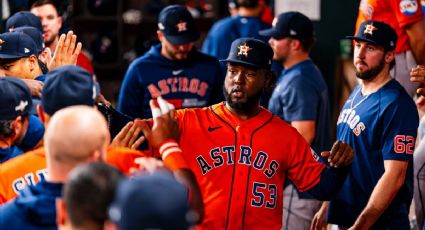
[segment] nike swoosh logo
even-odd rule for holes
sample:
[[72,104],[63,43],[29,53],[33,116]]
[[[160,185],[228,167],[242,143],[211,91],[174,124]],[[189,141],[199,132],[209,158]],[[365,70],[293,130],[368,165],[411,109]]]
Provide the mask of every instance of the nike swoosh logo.
[[185,70],[181,69],[179,70],[172,71],[173,76],[174,75],[177,75],[183,72]]
[[212,127],[209,126],[208,128],[208,132],[212,132],[218,129],[222,128],[222,126]]

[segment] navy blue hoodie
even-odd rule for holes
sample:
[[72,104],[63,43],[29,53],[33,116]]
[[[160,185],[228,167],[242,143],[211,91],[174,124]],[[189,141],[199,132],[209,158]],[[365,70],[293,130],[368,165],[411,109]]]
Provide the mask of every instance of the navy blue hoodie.
[[151,113],[149,103],[150,99],[160,96],[172,103],[177,108],[202,107],[214,104],[223,100],[222,90],[224,79],[224,74],[217,59],[208,55],[201,53],[194,48],[189,54],[188,59],[184,61],[173,61],[166,58],[161,54],[161,43],[154,46],[144,55],[131,63],[124,78],[120,92],[117,110],[134,118],[147,118],[151,117]]
[[61,196],[62,188],[62,183],[53,183],[42,181],[34,186],[29,186],[22,190],[17,198],[7,203],[3,206],[0,206],[0,229],[21,230],[35,230],[42,229],[46,230],[53,229],[57,229],[56,220],[56,216],[55,199]]

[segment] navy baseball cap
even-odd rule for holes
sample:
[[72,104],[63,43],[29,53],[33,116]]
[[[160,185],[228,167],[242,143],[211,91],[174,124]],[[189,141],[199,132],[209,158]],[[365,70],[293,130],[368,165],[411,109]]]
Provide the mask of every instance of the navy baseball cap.
[[356,35],[354,36],[346,36],[350,39],[363,41],[367,42],[384,47],[385,50],[389,51],[395,49],[397,41],[397,35],[394,29],[389,25],[383,22],[379,21],[372,20],[368,20],[361,23],[361,24]]
[[42,25],[40,20],[37,16],[32,13],[28,11],[21,11],[16,13],[7,19],[6,24],[6,31],[10,31],[13,30],[18,27],[27,26],[35,27],[37,29],[42,33],[43,31]]
[[192,16],[185,6],[179,5],[171,5],[166,7],[160,12],[159,17],[158,28],[164,35],[169,42],[176,45],[189,43],[194,42],[200,37],[200,33],[196,27],[194,20]]
[[272,60],[273,56],[273,51],[271,47],[266,43],[260,40],[252,38],[240,38],[232,42],[228,58],[224,60],[219,60],[223,62],[237,63],[246,65],[258,68],[271,69]]
[[0,120],[12,120],[21,115],[29,114],[32,106],[32,100],[30,91],[27,85],[20,79],[13,77],[0,77]]
[[301,13],[293,11],[282,13],[273,19],[273,26],[272,28],[260,31],[259,32],[260,35],[272,37],[276,39],[281,39],[287,37],[298,39],[309,39],[314,37],[314,29],[312,21],[308,17]]
[[22,32],[26,34],[32,38],[36,45],[37,53],[39,53],[43,51],[45,47],[45,46],[42,33],[37,28],[29,26],[23,26],[15,28],[14,32]]
[[75,105],[82,105],[95,106],[95,100],[99,93],[99,88],[92,75],[81,67],[72,65],[66,65],[47,72],[45,83],[43,87],[41,101],[41,105],[43,109],[47,114],[52,115],[57,111],[63,108]]
[[22,32],[7,32],[0,35],[0,59],[10,59],[17,58],[28,57],[32,55],[38,55],[37,47],[34,41],[31,37],[26,34]]
[[151,174],[147,173],[135,176],[122,182],[117,189],[115,198],[109,209],[109,218],[122,230],[145,229],[183,229],[187,230],[192,224],[190,219],[190,210],[188,201],[189,197],[188,190],[185,186],[178,182],[170,172],[161,169]]

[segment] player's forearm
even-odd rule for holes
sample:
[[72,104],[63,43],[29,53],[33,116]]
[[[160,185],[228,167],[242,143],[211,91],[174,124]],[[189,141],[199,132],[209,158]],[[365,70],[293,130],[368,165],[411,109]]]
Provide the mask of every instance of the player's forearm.
[[311,145],[314,139],[315,135],[315,124],[316,124],[314,120],[306,120],[304,121],[295,121],[291,122],[291,126],[292,126],[297,129],[297,130],[304,138],[307,142]]
[[343,167],[339,168],[327,167],[322,172],[320,178],[320,182],[313,187],[309,190],[307,192],[318,200],[327,201],[333,198],[342,186],[349,171],[349,167]]
[[387,170],[380,179],[374,189],[369,200],[367,205],[357,219],[352,229],[369,229],[377,220],[390,204],[403,184],[405,175],[404,174],[392,175]]
[[202,221],[204,217],[204,207],[202,195],[194,173],[189,169],[178,169],[180,170],[175,170],[174,173],[175,177],[182,183],[183,183],[189,188],[190,192],[190,199],[189,204],[192,210],[196,214],[195,219],[196,217],[196,223],[198,224],[202,223]]
[[192,211],[197,215],[194,216],[196,224],[202,223],[204,215],[204,205],[202,195],[198,184],[196,178],[194,174],[188,166],[182,155],[183,153],[179,146],[177,142],[173,140],[168,140],[170,141],[165,142],[160,146],[159,151],[163,160],[165,166],[166,166],[172,170],[177,180],[184,184],[188,187],[190,196],[189,199],[189,204]]
[[425,22],[422,20],[419,21],[414,23],[406,27],[406,33],[408,34],[410,46],[412,52],[414,57],[417,64],[425,64],[425,38],[424,40],[425,32]]

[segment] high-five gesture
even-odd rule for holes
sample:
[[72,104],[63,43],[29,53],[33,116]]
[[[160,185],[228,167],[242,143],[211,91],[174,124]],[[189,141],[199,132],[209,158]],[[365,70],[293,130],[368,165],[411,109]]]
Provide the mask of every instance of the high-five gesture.
[[[82,47],[81,41],[77,43],[77,36],[72,32],[74,31],[69,31],[66,35],[62,34],[59,39],[54,55],[51,59],[47,61],[49,70],[65,65],[74,65],[77,63],[77,59],[81,51]],[[48,57],[51,57],[51,54],[49,54]],[[52,52],[49,50],[48,48],[48,52]]]

